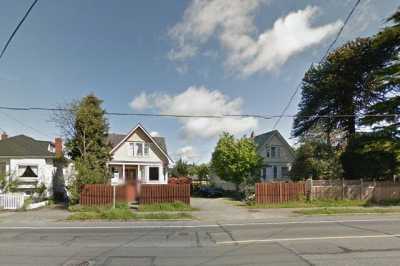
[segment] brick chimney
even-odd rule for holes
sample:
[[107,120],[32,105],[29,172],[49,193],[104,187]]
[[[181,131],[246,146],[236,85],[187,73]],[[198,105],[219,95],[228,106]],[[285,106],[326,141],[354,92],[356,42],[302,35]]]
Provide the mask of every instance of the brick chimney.
[[54,142],[55,148],[55,153],[57,158],[59,158],[63,157],[63,148],[62,139],[60,138],[55,138]]
[[7,136],[6,132],[3,132],[1,135],[0,140],[4,140],[8,138],[8,134]]

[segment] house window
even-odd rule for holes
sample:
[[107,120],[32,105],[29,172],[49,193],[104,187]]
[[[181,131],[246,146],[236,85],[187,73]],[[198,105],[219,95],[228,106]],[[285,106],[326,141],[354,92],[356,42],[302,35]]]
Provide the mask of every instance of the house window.
[[135,142],[136,150],[136,156],[143,156],[143,143],[139,142],[137,142],[136,144]]
[[32,165],[19,165],[18,168],[18,176],[21,177],[38,177],[38,166]]
[[139,157],[148,156],[149,154],[149,143],[137,142],[133,142],[135,143],[131,143],[131,148],[129,152],[130,155]]
[[274,158],[280,158],[280,147],[273,146],[272,148],[271,146],[271,157]]
[[159,179],[159,168],[157,167],[150,167],[149,170],[149,180],[152,181],[158,181]]
[[283,167],[281,168],[282,176],[282,177],[286,177],[285,178],[289,176],[289,171],[288,167]]
[[269,158],[270,158],[270,147],[268,146],[266,146],[266,157]]
[[267,173],[267,168],[263,168],[262,171],[262,179],[264,179],[265,181]]
[[278,177],[278,171],[277,166],[273,166],[273,177],[276,178]]

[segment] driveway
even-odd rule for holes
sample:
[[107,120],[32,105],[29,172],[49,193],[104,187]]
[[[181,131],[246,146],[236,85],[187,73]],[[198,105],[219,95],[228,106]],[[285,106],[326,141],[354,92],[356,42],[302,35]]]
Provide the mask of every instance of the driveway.
[[245,207],[239,206],[235,206],[235,202],[230,201],[229,199],[223,198],[191,198],[191,206],[197,208],[201,210],[193,212],[194,216],[203,221],[222,222],[228,222],[234,220],[240,221],[241,220],[263,220],[267,219],[288,218],[293,216],[292,210],[288,209],[267,209],[259,210],[249,209]]

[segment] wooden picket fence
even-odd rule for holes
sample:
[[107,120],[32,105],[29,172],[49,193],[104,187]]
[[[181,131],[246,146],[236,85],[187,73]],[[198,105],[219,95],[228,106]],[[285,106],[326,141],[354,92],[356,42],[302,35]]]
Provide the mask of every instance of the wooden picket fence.
[[[113,202],[113,187],[108,184],[88,184],[83,186],[80,195],[80,204],[84,206],[92,206],[111,205]],[[125,185],[116,186],[116,202],[121,202],[126,203],[131,202],[136,200],[136,184],[127,184]]]
[[168,203],[179,201],[184,203],[190,205],[190,184],[165,184],[157,185],[143,184],[140,188],[140,192],[139,203],[142,204]]
[[274,183],[256,183],[256,204],[276,204],[299,200],[299,199],[304,198],[306,192],[305,183],[303,182],[280,182]]
[[5,194],[0,194],[0,209],[16,210],[22,208],[24,204],[24,194],[22,193],[3,193]]

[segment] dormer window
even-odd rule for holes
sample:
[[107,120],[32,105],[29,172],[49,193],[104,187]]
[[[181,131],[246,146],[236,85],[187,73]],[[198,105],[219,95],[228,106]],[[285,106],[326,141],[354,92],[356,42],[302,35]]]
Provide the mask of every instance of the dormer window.
[[269,158],[280,158],[280,147],[278,146],[266,146],[266,157]]
[[280,147],[276,146],[272,146],[271,149],[271,157],[274,158],[280,158]]
[[135,144],[136,152],[136,156],[143,156],[143,143],[139,142],[138,142],[136,143]]
[[149,143],[139,142],[134,142],[130,144],[130,152],[129,152],[131,156],[138,157],[148,156],[149,154]]

